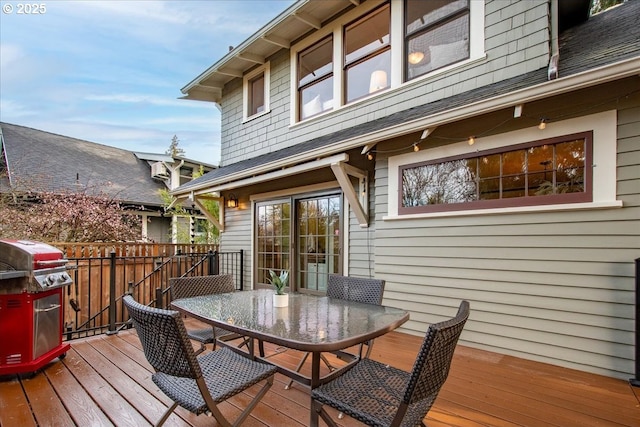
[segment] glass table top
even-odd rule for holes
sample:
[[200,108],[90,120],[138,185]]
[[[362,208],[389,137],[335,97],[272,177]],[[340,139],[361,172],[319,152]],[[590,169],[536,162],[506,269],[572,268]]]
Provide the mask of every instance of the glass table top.
[[256,338],[304,351],[329,351],[341,349],[376,337],[396,328],[408,320],[409,312],[395,308],[361,303],[315,295],[290,293],[288,307],[274,307],[273,300],[274,291],[264,289],[202,296],[172,301],[172,308],[211,324]]

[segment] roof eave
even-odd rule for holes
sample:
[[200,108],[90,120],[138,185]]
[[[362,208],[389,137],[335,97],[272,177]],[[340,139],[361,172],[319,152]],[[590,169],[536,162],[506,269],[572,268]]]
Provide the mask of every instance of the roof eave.
[[[222,58],[216,62],[181,89],[181,92],[186,95],[186,99],[196,99],[201,100],[198,96],[194,97],[190,96],[190,91],[213,74],[222,68],[234,58],[239,56],[247,48],[253,43],[262,38],[266,37],[266,35],[279,25],[283,23],[285,19],[292,15],[297,11],[304,7],[311,0],[299,0],[293,4],[239,45],[231,50]],[[207,100],[211,101],[211,99],[201,99]]]

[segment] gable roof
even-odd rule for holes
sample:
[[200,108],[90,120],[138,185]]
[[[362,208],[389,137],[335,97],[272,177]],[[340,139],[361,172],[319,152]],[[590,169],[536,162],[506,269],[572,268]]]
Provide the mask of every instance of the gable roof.
[[[212,171],[172,191],[178,195],[222,185],[246,177],[283,167],[315,159],[319,154],[326,155],[344,151],[388,138],[386,131],[401,127],[408,133],[433,125],[439,120],[459,120],[487,110],[488,106],[494,104],[503,108],[510,103],[518,103],[525,99],[529,101],[598,84],[636,74],[640,71],[640,0],[634,0],[593,16],[586,22],[562,33],[559,40],[560,54],[558,78],[552,81],[548,80],[547,68],[542,69],[389,115],[376,120],[351,127],[273,152],[228,165]],[[414,129],[408,131],[410,124],[415,123]],[[623,63],[620,70],[612,67]],[[598,73],[597,78],[589,73]]]
[[[25,190],[61,192],[77,192],[79,185],[90,194],[105,193],[124,203],[139,204],[150,206],[162,206],[163,202],[158,193],[159,189],[167,189],[163,183],[152,179],[148,163],[137,158],[134,152],[8,123],[0,123],[6,165],[9,172],[12,187]],[[0,186],[0,191],[7,191],[6,184],[6,179]]]

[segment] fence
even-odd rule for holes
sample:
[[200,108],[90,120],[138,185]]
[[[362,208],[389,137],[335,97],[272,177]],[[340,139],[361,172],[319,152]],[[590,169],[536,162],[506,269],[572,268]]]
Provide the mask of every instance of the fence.
[[[171,277],[195,276],[213,274],[233,274],[237,290],[243,290],[243,252],[220,252],[208,249],[211,245],[186,245],[189,252],[183,253],[181,245],[140,245],[115,247],[111,245],[87,245],[81,248],[77,245],[69,246],[57,245],[67,255],[69,271],[74,283],[66,288],[63,293],[65,334],[67,340],[112,332],[127,321],[123,314],[122,295],[131,291],[139,302],[164,308]],[[197,252],[204,249],[210,250],[204,252]]]

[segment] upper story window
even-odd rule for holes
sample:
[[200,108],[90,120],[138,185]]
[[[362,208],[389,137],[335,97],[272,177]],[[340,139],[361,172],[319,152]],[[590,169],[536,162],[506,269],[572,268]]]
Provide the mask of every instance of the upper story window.
[[576,134],[486,151],[400,167],[401,197],[398,213],[438,212],[458,210],[584,202],[592,201],[592,144],[592,132]]
[[444,72],[456,64],[463,64],[468,60],[480,59],[484,56],[485,1],[457,0],[395,0],[387,1],[364,2],[312,33],[291,49],[291,104],[291,118],[294,123],[367,99],[371,94],[385,92],[390,88],[396,88],[419,76],[427,77],[440,71]]
[[333,108],[333,37],[329,36],[299,53],[297,62],[298,66],[297,74],[298,88],[298,105],[300,106],[299,119],[303,120],[310,117]]
[[469,0],[440,0],[434,1],[412,0],[406,0],[405,17],[406,80],[408,80],[470,57],[470,15]]
[[390,87],[391,59],[390,32],[390,7],[387,3],[385,6],[346,26],[344,30],[344,40],[345,104],[357,99]]
[[243,81],[244,102],[243,111],[243,116],[245,121],[259,115],[269,111],[269,91],[270,67],[268,62],[265,65],[261,66],[244,76]]

